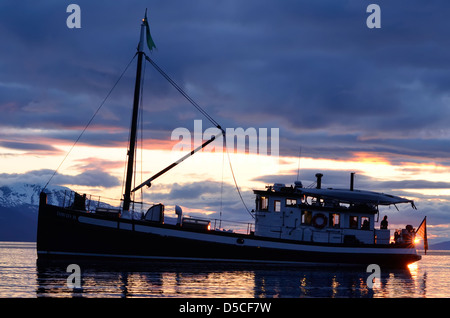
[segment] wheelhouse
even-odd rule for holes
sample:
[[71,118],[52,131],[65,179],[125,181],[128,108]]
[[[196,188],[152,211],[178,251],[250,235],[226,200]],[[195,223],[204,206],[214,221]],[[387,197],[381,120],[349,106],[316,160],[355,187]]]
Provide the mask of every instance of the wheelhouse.
[[379,220],[379,205],[389,205],[399,203],[410,203],[415,208],[413,201],[398,197],[374,192],[349,189],[321,189],[320,179],[322,175],[318,174],[317,188],[303,188],[300,182],[296,182],[294,186],[287,186],[283,184],[276,184],[266,187],[266,190],[253,190],[256,195],[255,222],[255,235],[306,242],[312,242],[346,244],[380,244],[385,245],[390,243],[390,229],[376,228],[376,224]]

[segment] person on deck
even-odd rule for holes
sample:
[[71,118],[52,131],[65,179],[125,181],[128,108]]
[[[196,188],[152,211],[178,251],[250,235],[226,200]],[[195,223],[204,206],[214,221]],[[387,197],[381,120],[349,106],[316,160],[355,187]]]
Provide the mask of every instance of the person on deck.
[[387,215],[386,214],[380,224],[380,229],[387,229],[388,227]]

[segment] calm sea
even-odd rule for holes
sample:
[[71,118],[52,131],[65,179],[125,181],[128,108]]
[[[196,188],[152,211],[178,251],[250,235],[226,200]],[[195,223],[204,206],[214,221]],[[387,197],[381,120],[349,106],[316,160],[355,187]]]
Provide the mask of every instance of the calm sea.
[[108,298],[158,297],[171,298],[175,297],[194,298],[275,298],[323,297],[330,298],[401,298],[405,297],[422,298],[450,298],[450,251],[431,251],[407,270],[399,270],[381,271],[381,281],[369,289],[367,282],[369,275],[364,269],[324,267],[313,268],[255,267],[246,266],[212,265],[158,263],[135,266],[84,263],[80,264],[81,288],[70,288],[67,284],[67,279],[71,273],[66,271],[69,264],[57,264],[42,266],[36,264],[36,243],[20,242],[0,242],[0,298],[71,297]]

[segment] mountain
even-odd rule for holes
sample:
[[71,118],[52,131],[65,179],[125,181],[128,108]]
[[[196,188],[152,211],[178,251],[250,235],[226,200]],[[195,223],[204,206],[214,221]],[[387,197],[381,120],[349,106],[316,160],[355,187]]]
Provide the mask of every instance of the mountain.
[[[40,193],[43,187],[42,185],[31,184],[21,183],[17,183],[8,185],[0,186],[0,206],[3,207],[13,208],[25,206],[38,206]],[[46,189],[46,193],[48,193],[48,203],[57,205],[58,204],[62,204],[64,200],[65,193],[69,193],[72,191],[68,188],[59,186],[48,186]]]
[[450,241],[447,241],[438,243],[432,244],[430,244],[429,249],[432,250],[450,250]]
[[[18,183],[12,184],[0,185],[0,241],[36,241],[38,212],[40,194],[44,186],[38,184]],[[73,201],[74,195],[74,191],[66,187],[58,186],[48,186],[45,190],[47,194],[47,203],[52,205],[61,206],[69,206]],[[86,207],[93,209],[98,206],[105,208],[113,208],[109,204],[102,202],[86,200]]]
[[[42,185],[20,183],[12,184],[0,186],[0,241],[36,241],[37,222],[39,199],[40,193],[43,187]],[[57,186],[50,186],[45,190],[48,194],[48,203],[56,205],[62,205],[65,199],[71,191],[69,188]]]

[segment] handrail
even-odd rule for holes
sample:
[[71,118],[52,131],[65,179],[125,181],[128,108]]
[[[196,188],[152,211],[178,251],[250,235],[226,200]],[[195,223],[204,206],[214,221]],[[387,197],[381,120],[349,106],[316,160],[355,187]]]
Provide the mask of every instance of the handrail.
[[[230,231],[250,235],[253,231],[254,224],[250,222],[240,221],[226,220],[214,218],[199,217],[195,216],[195,218],[210,221],[212,230],[225,232]],[[88,194],[84,194],[81,196],[85,197],[85,210],[88,212],[94,212],[98,208],[118,208],[110,204],[102,201],[102,197],[100,196]],[[67,208],[73,207],[76,195],[80,195],[76,191],[70,190],[64,190],[64,196],[62,199],[62,207]],[[119,202],[121,200],[106,198],[110,201],[115,201]],[[146,206],[152,206],[152,203],[145,203]],[[187,213],[186,216],[190,216]]]

